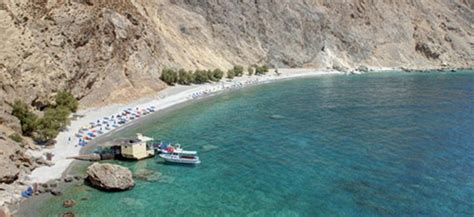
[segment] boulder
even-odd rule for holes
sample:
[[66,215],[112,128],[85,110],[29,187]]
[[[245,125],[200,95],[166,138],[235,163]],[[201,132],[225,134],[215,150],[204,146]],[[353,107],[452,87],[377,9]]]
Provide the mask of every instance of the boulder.
[[97,188],[101,190],[110,191],[121,191],[131,189],[135,184],[132,175],[131,171],[127,168],[117,165],[106,163],[103,164],[99,163],[95,163],[88,167],[87,174],[87,179],[92,186]]
[[64,178],[64,182],[68,183],[73,181],[73,177],[69,176],[67,176]]
[[58,196],[62,195],[62,192],[59,190],[55,189],[51,189],[50,193],[54,196]]
[[0,207],[0,217],[11,217],[11,215],[9,209],[6,207]]

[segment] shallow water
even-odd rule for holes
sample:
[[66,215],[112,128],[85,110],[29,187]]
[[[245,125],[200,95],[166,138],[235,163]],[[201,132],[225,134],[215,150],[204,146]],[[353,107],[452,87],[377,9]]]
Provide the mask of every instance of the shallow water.
[[[135,162],[114,162],[128,167],[134,171],[146,169],[157,172],[151,181],[138,180],[134,190],[117,193],[104,193],[85,186],[72,187],[61,196],[48,199],[30,208],[34,216],[52,216],[70,210],[81,216],[474,216],[474,72],[449,73],[389,73],[354,76],[326,76],[278,82],[225,93],[197,101],[159,117],[142,121],[116,136],[126,137],[138,132],[171,142],[179,142],[187,149],[198,150],[202,164],[195,167],[189,167],[163,164],[158,158]],[[62,208],[62,201],[72,198],[79,204],[70,209]]]

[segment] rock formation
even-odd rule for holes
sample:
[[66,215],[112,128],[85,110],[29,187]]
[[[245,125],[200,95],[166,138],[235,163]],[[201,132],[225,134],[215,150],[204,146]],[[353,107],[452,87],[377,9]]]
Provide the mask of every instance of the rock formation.
[[124,167],[116,165],[106,163],[102,164],[98,163],[95,163],[88,167],[87,174],[88,175],[87,179],[91,185],[99,189],[107,191],[121,191],[131,189],[135,184],[130,170]]
[[383,67],[438,67],[444,64],[459,67],[473,67],[473,6],[469,1],[457,0],[410,1],[376,1],[370,0],[332,1],[326,0],[236,1],[136,0],[107,1],[99,0],[57,0],[11,1],[1,0],[0,5],[0,22],[3,30],[0,36],[0,105],[8,113],[8,103],[20,97],[36,108],[42,109],[59,89],[71,90],[84,106],[90,106],[128,100],[161,90],[165,86],[158,78],[163,67],[181,67],[189,69],[221,67],[228,68],[235,64],[247,65],[258,63],[267,63],[281,67],[330,67],[334,65],[355,68],[362,64]]

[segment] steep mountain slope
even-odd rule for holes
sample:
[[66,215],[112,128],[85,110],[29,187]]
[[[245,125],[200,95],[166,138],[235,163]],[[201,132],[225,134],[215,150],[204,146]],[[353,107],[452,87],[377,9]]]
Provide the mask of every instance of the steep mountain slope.
[[84,106],[102,105],[107,103],[125,101],[161,90],[166,86],[158,79],[162,67],[203,68],[228,68],[235,64],[246,65],[258,63],[267,63],[280,67],[316,67],[320,68],[337,66],[356,67],[362,64],[370,66],[424,68],[445,65],[456,67],[470,67],[474,65],[473,2],[465,0],[386,0],[382,1],[370,0],[349,1],[335,0],[250,0],[230,1],[208,0],[112,0],[0,0],[0,122],[18,130],[18,125],[8,114],[10,109],[8,104],[19,98],[39,109],[43,108],[57,91],[63,89],[71,90]]

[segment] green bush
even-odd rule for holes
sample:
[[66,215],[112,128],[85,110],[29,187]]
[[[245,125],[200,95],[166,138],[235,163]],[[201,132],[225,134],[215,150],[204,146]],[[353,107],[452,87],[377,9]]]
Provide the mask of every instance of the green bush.
[[192,82],[192,73],[187,72],[183,69],[180,69],[178,73],[179,75],[178,83],[182,85],[190,85]]
[[178,81],[178,73],[175,71],[171,69],[163,69],[161,74],[160,79],[166,83],[171,86],[175,85]]
[[35,141],[43,143],[43,142],[47,142],[55,138],[58,134],[60,130],[65,128],[69,122],[68,117],[70,113],[69,109],[65,107],[57,107],[53,108],[47,108],[45,112],[43,118],[39,119],[36,127],[36,131]]
[[24,140],[23,139],[19,134],[15,133],[14,133],[10,135],[9,134],[9,138],[14,141],[18,143],[20,143]]
[[234,69],[229,69],[227,73],[227,78],[229,79],[233,79],[235,77],[235,73]]
[[208,81],[214,82],[218,80],[214,77],[214,74],[212,70],[207,70],[206,72],[208,79]]
[[28,105],[18,100],[13,105],[12,115],[16,116],[20,121],[23,135],[32,136],[35,141],[41,143],[45,143],[50,141],[56,137],[61,129],[64,129],[69,123],[69,116],[72,111],[77,109],[78,105],[77,101],[71,94],[61,90],[56,97],[56,105],[47,107],[42,117],[40,119],[37,115],[30,111]]
[[220,69],[215,69],[213,72],[213,77],[217,80],[215,81],[220,81],[223,77],[224,76],[224,72]]
[[255,69],[255,74],[258,75],[267,74],[265,73],[269,72],[269,69],[267,65],[263,65],[261,66],[257,66]]
[[30,111],[27,104],[19,100],[16,100],[12,106],[13,110],[12,111],[12,115],[13,115],[19,119],[20,121],[21,126],[23,135],[25,135],[29,136],[35,131],[38,118],[37,115]]
[[56,101],[56,106],[59,107],[64,107],[68,109],[72,112],[76,112],[78,107],[78,102],[76,98],[69,92],[65,91],[61,91],[57,93],[55,101]]
[[203,70],[196,70],[194,74],[194,83],[199,84],[207,83],[209,81],[209,77],[208,76],[207,71]]
[[239,77],[243,76],[244,72],[244,68],[242,66],[236,65],[238,66],[234,66],[234,68],[233,68],[235,76]]

